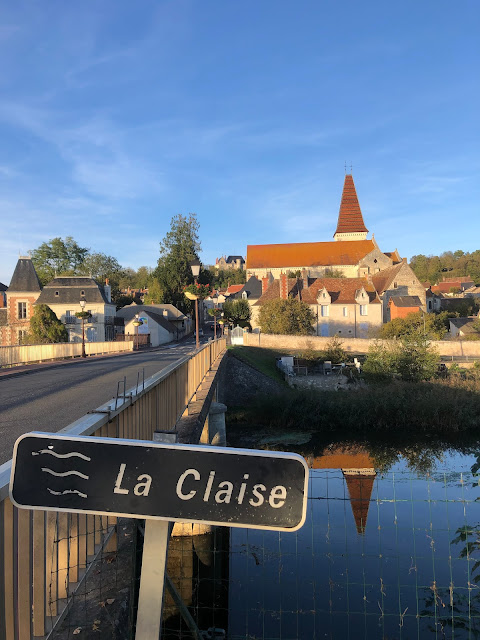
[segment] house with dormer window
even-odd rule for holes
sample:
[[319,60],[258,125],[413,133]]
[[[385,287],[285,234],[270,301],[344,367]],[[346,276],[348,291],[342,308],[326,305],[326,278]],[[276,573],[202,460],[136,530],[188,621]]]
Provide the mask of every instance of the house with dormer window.
[[260,307],[269,300],[280,298],[296,297],[308,304],[311,308],[315,317],[315,322],[312,328],[312,334],[329,338],[335,335],[346,338],[367,338],[376,333],[382,324],[382,303],[373,285],[365,278],[288,278],[286,274],[282,274],[278,280],[272,279],[266,282],[266,288],[263,294],[253,306],[251,323],[253,328],[258,326],[257,320]]

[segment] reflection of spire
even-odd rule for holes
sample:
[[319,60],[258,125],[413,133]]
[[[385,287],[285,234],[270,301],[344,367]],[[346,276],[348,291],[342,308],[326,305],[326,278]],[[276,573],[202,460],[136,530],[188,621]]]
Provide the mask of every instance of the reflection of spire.
[[374,469],[342,469],[349,493],[352,510],[358,534],[365,534],[369,505],[374,482],[376,475]]
[[309,465],[314,469],[341,469],[347,485],[353,514],[358,534],[364,534],[366,526],[369,506],[374,480],[376,476],[373,460],[365,449],[360,448],[339,448],[325,450],[322,455],[313,459]]

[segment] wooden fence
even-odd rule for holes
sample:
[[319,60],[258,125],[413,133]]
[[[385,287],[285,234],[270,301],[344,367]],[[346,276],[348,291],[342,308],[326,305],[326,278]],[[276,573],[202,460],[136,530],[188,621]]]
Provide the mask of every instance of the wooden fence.
[[[82,342],[68,343],[4,346],[0,346],[0,366],[8,366],[68,358],[81,357],[82,353]],[[127,351],[132,351],[134,346],[132,335],[129,341],[121,342],[107,341],[109,342],[85,342],[85,351],[87,356]]]
[[[116,549],[115,517],[22,510],[14,507],[7,496],[12,460],[0,466],[0,640],[28,640],[45,637],[67,609],[69,599],[92,564],[96,554],[101,550],[111,551]],[[201,383],[226,348],[225,338],[204,346],[191,357],[182,358],[146,381],[141,388],[131,388],[120,401],[112,400],[63,429],[61,433],[73,436],[90,435],[104,437],[152,440],[155,429],[173,429],[186,410],[190,401],[194,399]]]

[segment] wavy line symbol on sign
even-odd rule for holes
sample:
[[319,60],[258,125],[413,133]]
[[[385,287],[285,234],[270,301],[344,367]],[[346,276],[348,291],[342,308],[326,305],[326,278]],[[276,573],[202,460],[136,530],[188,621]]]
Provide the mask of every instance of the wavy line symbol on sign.
[[[32,452],[32,456],[37,456],[46,454],[54,457],[58,459],[62,459],[79,458],[88,462],[90,462],[91,458],[79,452],[75,451],[61,454],[53,451],[53,447],[48,447],[50,448],[40,450],[36,452]],[[76,476],[81,479],[85,480],[89,480],[89,476],[75,469],[71,469],[66,471],[56,471],[47,467],[41,467],[41,471],[52,476],[62,478],[72,476]],[[59,496],[69,494],[75,494],[83,498],[88,498],[87,494],[77,489],[68,488],[61,491],[56,491],[46,486],[48,492],[49,492],[53,495]]]
[[73,457],[78,457],[87,461],[91,461],[92,459],[78,452],[72,452],[64,454],[60,454],[53,451],[49,449],[43,449],[37,452],[32,452],[32,456],[43,454],[48,454],[58,458],[63,459]]

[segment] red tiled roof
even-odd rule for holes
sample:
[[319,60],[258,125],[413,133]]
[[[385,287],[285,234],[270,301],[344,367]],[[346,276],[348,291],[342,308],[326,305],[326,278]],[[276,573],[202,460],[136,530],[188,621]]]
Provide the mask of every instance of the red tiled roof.
[[340,233],[368,232],[364,223],[352,175],[346,174],[345,178],[337,226],[335,234]]
[[402,258],[401,258],[399,253],[397,249],[394,250],[396,251],[390,252],[384,252],[384,256],[385,255],[393,260],[394,264],[395,263],[401,262]]
[[402,262],[391,266],[383,270],[372,276],[373,284],[380,295],[381,294],[390,287],[389,286],[402,267],[406,263]]
[[242,290],[245,285],[244,284],[240,284],[238,285],[231,285],[227,288],[226,293],[229,295],[233,295],[231,294],[237,293]]
[[317,300],[318,292],[325,288],[330,295],[332,304],[350,304],[355,303],[355,297],[358,291],[363,287],[369,295],[369,302],[381,304],[374,286],[365,278],[318,278],[306,289],[302,290],[301,295],[303,301],[309,304],[317,304]]
[[285,244],[247,245],[247,269],[264,268],[290,268],[344,265],[355,265],[369,253],[375,249],[375,243],[371,240],[362,240],[358,241],[294,243]]
[[[261,305],[265,302],[276,299],[280,298],[280,279],[275,279],[277,280],[273,280],[268,288],[262,295],[255,304],[257,305]],[[287,278],[287,295],[290,297],[298,295],[297,279],[295,278]]]

